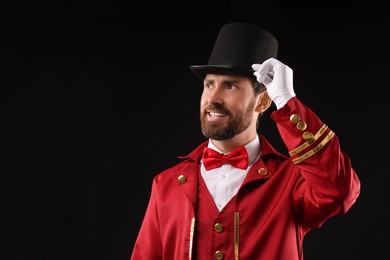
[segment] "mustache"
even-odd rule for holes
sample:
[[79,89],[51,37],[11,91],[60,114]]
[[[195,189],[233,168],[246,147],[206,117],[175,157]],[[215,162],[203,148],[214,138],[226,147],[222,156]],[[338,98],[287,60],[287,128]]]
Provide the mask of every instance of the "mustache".
[[225,114],[230,115],[230,110],[223,106],[224,105],[218,104],[209,104],[211,105],[207,105],[203,110],[204,113],[207,113],[208,111],[219,112]]

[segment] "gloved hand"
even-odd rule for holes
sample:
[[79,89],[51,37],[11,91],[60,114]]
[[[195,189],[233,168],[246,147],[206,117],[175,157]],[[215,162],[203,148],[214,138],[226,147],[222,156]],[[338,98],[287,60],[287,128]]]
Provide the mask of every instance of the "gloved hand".
[[259,82],[265,85],[269,96],[273,101],[278,109],[284,106],[290,99],[296,95],[293,88],[293,73],[292,69],[278,60],[274,58],[270,58],[261,64],[253,64],[252,67],[255,72],[253,73],[256,77]]

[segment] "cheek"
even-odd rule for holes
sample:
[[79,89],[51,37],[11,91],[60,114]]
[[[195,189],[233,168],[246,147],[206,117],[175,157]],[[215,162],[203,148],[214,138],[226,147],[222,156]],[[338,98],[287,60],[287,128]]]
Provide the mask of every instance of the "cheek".
[[200,107],[202,108],[207,104],[207,100],[205,95],[203,94],[202,93],[200,100]]
[[239,111],[243,113],[254,112],[255,108],[255,104],[256,104],[255,100],[251,100],[251,101],[243,103],[238,104],[233,108],[237,111]]

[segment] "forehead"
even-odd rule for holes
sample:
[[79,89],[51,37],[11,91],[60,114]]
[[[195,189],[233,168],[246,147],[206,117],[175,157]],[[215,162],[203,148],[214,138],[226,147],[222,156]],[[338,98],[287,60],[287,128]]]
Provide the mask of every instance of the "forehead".
[[232,81],[236,82],[251,81],[247,77],[239,75],[221,74],[207,74],[204,80],[205,81]]

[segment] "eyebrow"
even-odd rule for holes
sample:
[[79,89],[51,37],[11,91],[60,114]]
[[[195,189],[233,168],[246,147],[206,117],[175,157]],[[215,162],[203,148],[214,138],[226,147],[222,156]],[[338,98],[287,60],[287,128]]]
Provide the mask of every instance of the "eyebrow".
[[[239,84],[240,81],[234,80],[224,80],[220,83],[225,84]],[[211,84],[215,83],[215,80],[209,79],[204,79],[204,83],[213,83]]]

